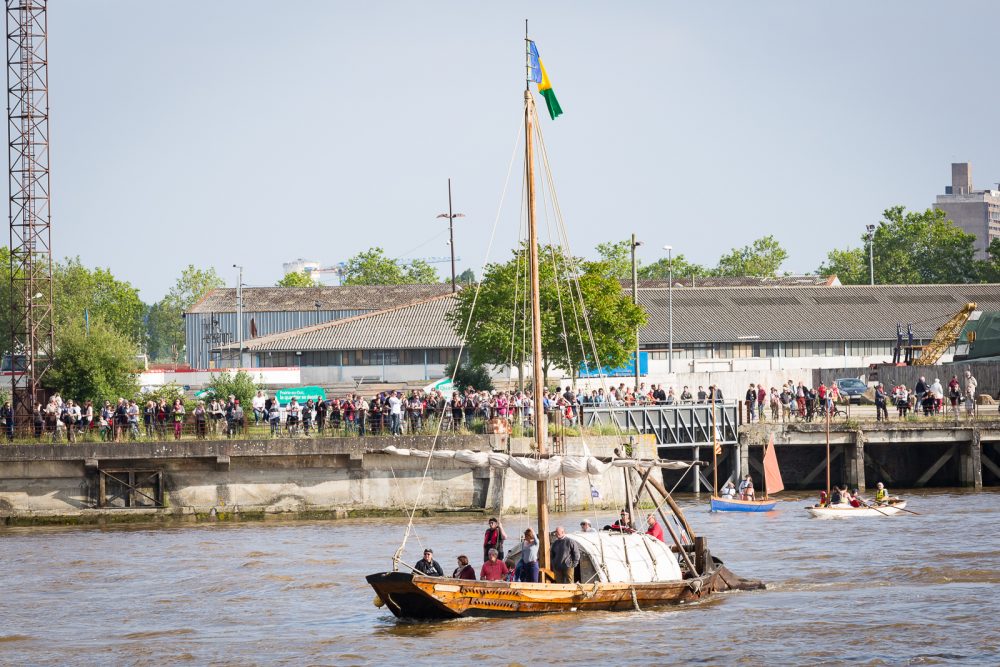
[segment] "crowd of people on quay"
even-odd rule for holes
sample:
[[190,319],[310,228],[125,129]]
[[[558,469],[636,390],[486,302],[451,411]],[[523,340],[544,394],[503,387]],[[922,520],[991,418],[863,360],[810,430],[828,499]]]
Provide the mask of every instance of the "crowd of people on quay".
[[[495,518],[490,518],[483,539],[483,563],[479,571],[478,581],[500,581],[539,582],[540,572],[538,563],[539,551],[539,541],[533,529],[528,527],[519,537],[520,551],[514,549],[504,558],[504,543],[508,538],[502,522]],[[558,526],[554,532],[554,538],[549,550],[549,562],[557,583],[572,583],[580,581],[579,565],[581,560],[580,550],[575,541],[568,538],[564,526]],[[421,559],[413,566],[413,570],[421,575],[444,577],[446,572],[434,556],[433,548],[425,548]],[[604,531],[629,534],[640,532],[632,522],[630,513],[623,509],[613,524],[604,526]],[[451,574],[452,578],[477,580],[476,570],[466,554],[457,555],[457,565]],[[646,534],[661,541],[665,541],[663,528],[652,513],[646,516]],[[585,519],[580,524],[580,533],[596,533],[589,520]]]
[[[262,427],[273,436],[417,434],[440,425],[443,430],[483,430],[494,433],[510,432],[514,427],[530,428],[534,420],[535,403],[531,390],[477,390],[471,387],[459,392],[415,389],[384,391],[368,396],[356,391],[334,398],[300,400],[293,398],[284,406],[261,389],[246,407],[234,396],[209,398],[186,403],[181,399],[124,399],[102,402],[66,400],[54,393],[46,404],[36,405],[28,428],[37,441],[48,436],[54,442],[73,442],[82,437],[107,441],[180,438],[187,432],[197,438],[243,436],[252,425],[258,435]],[[679,392],[662,384],[641,384],[637,390],[623,382],[616,386],[578,391],[569,385],[544,392],[541,409],[565,426],[578,426],[587,408],[707,404],[724,402],[723,392],[716,386],[683,387]],[[946,383],[921,377],[914,387],[875,385],[874,396],[877,420],[888,420],[890,405],[902,420],[911,414],[936,415],[949,413],[959,416],[963,403],[969,416],[976,412],[977,379],[966,369],[963,379],[955,375]],[[808,421],[838,412],[838,404],[844,400],[836,383],[821,383],[815,387],[790,380],[778,387],[750,384],[742,399],[747,421]],[[9,400],[0,410],[0,418],[8,440],[14,440],[14,416]]]

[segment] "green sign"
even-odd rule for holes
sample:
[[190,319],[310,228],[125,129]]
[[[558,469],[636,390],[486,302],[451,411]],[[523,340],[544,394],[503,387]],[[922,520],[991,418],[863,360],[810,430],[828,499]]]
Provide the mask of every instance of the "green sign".
[[296,399],[299,404],[304,403],[308,400],[321,401],[326,400],[325,390],[321,387],[317,386],[304,386],[302,387],[281,389],[276,392],[275,397],[278,401],[280,405],[286,405],[292,398]]

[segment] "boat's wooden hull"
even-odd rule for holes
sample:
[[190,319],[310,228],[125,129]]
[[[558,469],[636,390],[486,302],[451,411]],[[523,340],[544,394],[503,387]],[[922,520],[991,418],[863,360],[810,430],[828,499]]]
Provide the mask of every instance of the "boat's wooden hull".
[[835,506],[819,507],[806,507],[807,512],[811,515],[818,518],[856,518],[886,516],[891,516],[899,513],[906,505],[905,500],[894,504],[866,507]]
[[716,592],[733,589],[760,589],[764,584],[739,579],[723,566],[710,574],[684,581],[628,584],[622,583],[566,584],[478,581],[423,576],[404,572],[386,572],[369,575],[367,580],[377,593],[376,605],[381,601],[397,617],[415,619],[445,619],[469,616],[500,616],[597,610],[634,610],[637,604],[642,609],[697,600]]
[[746,500],[722,498],[717,496],[713,496],[710,502],[711,511],[716,512],[765,512],[773,510],[778,501],[773,499],[765,500]]

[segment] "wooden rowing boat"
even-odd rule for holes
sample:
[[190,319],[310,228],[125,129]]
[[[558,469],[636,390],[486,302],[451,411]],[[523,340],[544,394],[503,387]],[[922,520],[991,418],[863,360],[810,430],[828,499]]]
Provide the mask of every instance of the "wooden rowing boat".
[[897,514],[906,507],[906,500],[886,505],[875,505],[856,507],[844,504],[839,505],[805,507],[808,513],[816,518],[854,518],[884,516],[891,516]]

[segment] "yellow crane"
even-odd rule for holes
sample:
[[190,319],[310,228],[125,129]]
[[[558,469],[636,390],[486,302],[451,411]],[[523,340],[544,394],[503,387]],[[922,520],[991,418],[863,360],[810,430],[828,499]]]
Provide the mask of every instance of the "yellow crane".
[[977,303],[970,302],[955,314],[936,331],[934,337],[925,345],[912,347],[913,352],[920,351],[920,355],[911,363],[915,366],[928,366],[937,363],[941,357],[958,339],[962,330],[972,314],[977,308]]

